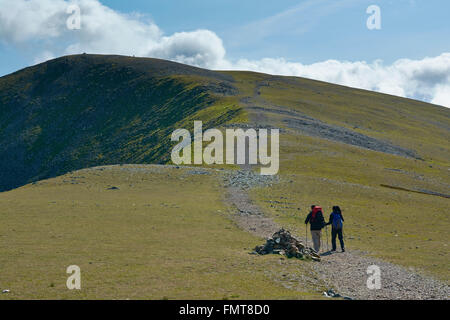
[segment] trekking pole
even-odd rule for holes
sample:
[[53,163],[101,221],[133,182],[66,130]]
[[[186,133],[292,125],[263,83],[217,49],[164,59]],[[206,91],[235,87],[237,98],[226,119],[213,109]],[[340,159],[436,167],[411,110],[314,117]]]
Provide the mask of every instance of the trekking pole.
[[307,248],[308,247],[307,244],[307,224],[305,224],[305,232],[306,230],[305,237],[305,247]]
[[320,251],[323,250],[323,238],[321,233],[320,235],[320,245],[319,252],[318,253],[322,252]]

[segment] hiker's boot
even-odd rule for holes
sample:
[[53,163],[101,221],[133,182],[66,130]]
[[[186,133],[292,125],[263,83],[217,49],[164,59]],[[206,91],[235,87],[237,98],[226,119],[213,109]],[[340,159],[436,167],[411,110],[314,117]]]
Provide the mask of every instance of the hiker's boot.
[[342,248],[342,252],[345,252],[345,250],[346,249]]

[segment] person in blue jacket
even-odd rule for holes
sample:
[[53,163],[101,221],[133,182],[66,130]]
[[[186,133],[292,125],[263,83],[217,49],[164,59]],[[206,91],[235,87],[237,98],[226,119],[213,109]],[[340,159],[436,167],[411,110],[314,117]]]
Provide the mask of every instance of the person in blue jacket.
[[342,252],[345,252],[343,236],[343,225],[344,219],[341,210],[339,206],[333,206],[333,210],[331,214],[330,215],[329,222],[325,225],[332,225],[332,251],[336,251],[336,237],[338,236],[339,239]]

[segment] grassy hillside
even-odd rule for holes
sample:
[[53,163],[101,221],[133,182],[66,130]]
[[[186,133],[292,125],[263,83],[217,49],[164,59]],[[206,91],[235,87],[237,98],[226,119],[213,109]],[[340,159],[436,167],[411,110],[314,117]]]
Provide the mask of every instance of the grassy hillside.
[[[92,168],[27,185],[12,191],[0,193],[0,210],[3,221],[0,225],[0,264],[2,268],[0,275],[0,289],[10,289],[10,294],[0,295],[4,299],[167,299],[300,299],[320,297],[320,288],[312,288],[301,282],[294,282],[280,275],[303,274],[296,260],[281,260],[276,256],[257,257],[248,253],[262,241],[238,228],[228,217],[233,212],[223,201],[224,190],[218,173],[199,174],[190,168],[180,169],[147,165],[124,165]],[[81,268],[81,290],[68,290],[66,268],[75,264]]]
[[[303,221],[311,204],[323,205],[327,217],[332,205],[340,205],[343,210],[347,250],[359,250],[449,282],[450,174],[450,109],[412,100],[305,79],[247,72],[209,71],[161,60],[112,56],[78,55],[59,58],[0,78],[0,191],[22,186],[14,190],[0,193],[1,286],[12,288],[12,298],[255,298],[317,298],[322,286],[310,287],[300,280],[307,272],[306,263],[272,256],[259,257],[248,255],[249,250],[262,240],[238,228],[230,219],[234,209],[226,201],[219,170],[197,175],[189,168],[175,169],[136,165],[113,166],[72,171],[102,165],[128,163],[168,163],[171,149],[170,135],[175,128],[192,129],[194,120],[203,120],[205,128],[236,124],[254,127],[281,127],[279,183],[249,190],[250,196],[268,217],[302,237],[305,231]],[[78,263],[83,273],[83,291],[75,292],[65,289],[65,267]],[[33,184],[26,183],[56,176]]]
[[6,190],[31,182],[65,173],[72,170],[98,165],[124,163],[167,163],[170,153],[170,134],[176,128],[192,128],[193,120],[203,120],[205,128],[245,121],[261,126],[266,125],[287,128],[298,134],[328,139],[346,143],[351,141],[360,146],[364,144],[370,148],[427,161],[430,165],[447,166],[450,155],[448,145],[450,128],[448,109],[416,101],[299,78],[273,76],[248,72],[215,72],[157,59],[82,54],[63,57],[24,69],[0,79],[0,190]]
[[298,120],[316,120],[338,129],[345,129],[349,131],[384,141],[413,152],[416,158],[442,165],[448,165],[450,157],[450,150],[448,143],[450,136],[450,112],[447,108],[409,99],[336,85],[328,83],[295,77],[284,77],[248,72],[223,72],[234,77],[236,86],[239,90],[239,97],[241,103],[251,115],[250,119],[259,123],[276,124],[304,134],[311,135],[310,131],[305,128],[309,123],[302,123]]
[[19,71],[0,79],[0,190],[7,190],[29,182],[65,173],[72,170],[103,164],[132,163],[164,163],[170,159],[170,135],[175,128],[192,127],[191,118],[204,120],[204,127],[217,126],[239,116],[239,108],[231,96],[235,91],[232,77],[214,72],[162,60],[113,56],[87,55],[74,55],[60,58]]

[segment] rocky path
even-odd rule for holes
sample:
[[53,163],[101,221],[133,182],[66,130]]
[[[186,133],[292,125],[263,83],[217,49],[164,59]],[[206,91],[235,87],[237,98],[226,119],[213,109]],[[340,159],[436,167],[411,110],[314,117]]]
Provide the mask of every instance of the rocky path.
[[281,228],[273,221],[273,220],[263,215],[258,206],[253,203],[249,198],[246,192],[236,187],[230,187],[228,190],[228,200],[236,207],[237,211],[234,219],[241,228],[261,237],[266,238]]
[[274,182],[274,178],[271,176],[262,176],[254,173],[248,168],[238,171],[229,173],[225,178],[225,182],[228,192],[226,196],[229,203],[231,203],[236,209],[236,214],[234,218],[237,223],[241,228],[261,237],[265,238],[269,237],[280,228],[273,220],[265,216],[258,206],[250,199],[247,190],[252,187],[257,186],[263,186]]
[[[342,295],[357,299],[406,299],[410,300],[439,299],[450,299],[450,287],[442,282],[426,277],[400,266],[380,260],[358,251],[345,252],[345,253],[338,252],[327,255],[327,253],[321,255],[322,261],[311,265],[318,277],[326,283],[328,287],[332,288]],[[369,289],[367,283],[369,276],[367,272],[368,267],[374,265],[379,267],[381,289]]]
[[[400,266],[380,260],[358,251],[349,252],[323,253],[321,262],[310,263],[311,270],[321,282],[341,295],[354,299],[443,299],[448,300],[450,296],[450,287],[439,281],[419,274]],[[227,199],[236,209],[235,220],[240,227],[252,233],[265,238],[269,237],[281,227],[268,217],[264,216],[263,212],[249,197],[247,190],[255,186],[270,186],[276,178],[261,176],[252,172],[249,168],[243,168],[226,176],[225,183],[228,192]],[[380,272],[381,289],[368,289],[367,283],[368,277],[367,268],[373,265],[379,266]]]

